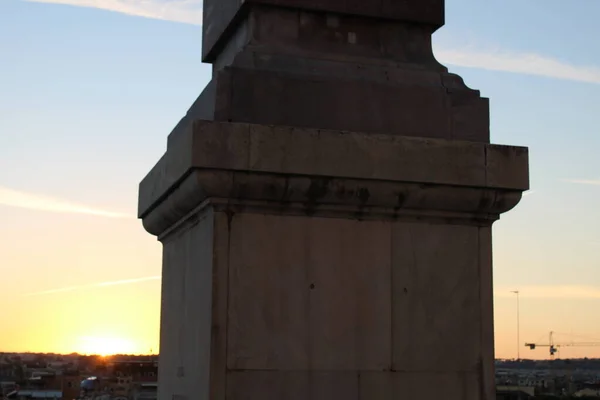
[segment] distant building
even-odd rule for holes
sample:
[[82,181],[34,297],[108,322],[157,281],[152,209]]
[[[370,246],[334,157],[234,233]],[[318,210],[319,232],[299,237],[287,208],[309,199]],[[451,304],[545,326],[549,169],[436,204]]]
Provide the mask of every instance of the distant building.
[[114,361],[109,363],[109,369],[112,375],[113,376],[118,378],[131,377],[131,383],[135,384],[138,383],[151,383],[157,381],[158,367],[158,361]]
[[133,396],[133,400],[157,400],[157,383],[156,382],[152,383],[143,383],[139,384],[135,391]]
[[595,389],[587,388],[576,392],[572,395],[575,397],[600,397],[600,389]]
[[77,373],[71,372],[67,372],[62,375],[62,384],[63,400],[73,400],[77,399],[80,395],[81,391],[80,387],[80,383],[84,378]]
[[7,395],[6,397],[11,400],[32,400],[36,399],[53,400],[62,400],[62,392],[54,390],[18,390]]
[[130,376],[123,376],[111,377],[108,387],[109,392],[113,397],[118,398],[130,398],[133,388],[133,377],[129,375]]
[[496,400],[526,400],[531,399],[535,396],[535,391],[533,387],[506,386],[497,386],[496,391]]

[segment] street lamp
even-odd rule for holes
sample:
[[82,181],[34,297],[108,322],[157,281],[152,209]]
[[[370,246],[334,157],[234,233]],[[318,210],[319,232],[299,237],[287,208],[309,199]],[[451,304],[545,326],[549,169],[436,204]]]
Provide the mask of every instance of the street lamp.
[[517,302],[517,361],[520,361],[520,312],[519,295],[519,291],[517,290],[515,291],[511,291],[511,293],[516,294]]

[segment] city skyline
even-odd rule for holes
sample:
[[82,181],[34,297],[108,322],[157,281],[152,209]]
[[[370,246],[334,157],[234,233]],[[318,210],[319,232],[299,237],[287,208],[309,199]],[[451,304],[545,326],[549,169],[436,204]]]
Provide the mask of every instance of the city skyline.
[[[0,3],[0,49],[8,63],[0,63],[0,204],[0,266],[4,284],[0,292],[1,311],[0,351],[87,352],[158,352],[161,247],[136,220],[137,184],[164,150],[168,134],[210,80],[210,65],[201,64],[201,2],[192,0],[40,0],[36,1],[6,0]],[[600,161],[595,153],[600,143],[594,111],[600,100],[600,49],[593,39],[600,31],[592,22],[600,9],[599,2],[584,1],[571,8],[558,0],[507,1],[483,5],[473,0],[446,0],[448,24],[433,36],[436,58],[464,78],[467,84],[491,99],[491,142],[529,146],[531,154],[531,189],[518,207],[494,225],[496,357],[517,357],[517,319],[515,290],[519,291],[521,358],[547,358],[547,349],[527,350],[523,343],[547,338],[550,330],[575,337],[600,338],[600,324],[592,317],[600,302],[600,279],[597,250],[600,246],[600,212],[594,205],[600,190]],[[600,347],[561,349],[562,355],[600,357]]]

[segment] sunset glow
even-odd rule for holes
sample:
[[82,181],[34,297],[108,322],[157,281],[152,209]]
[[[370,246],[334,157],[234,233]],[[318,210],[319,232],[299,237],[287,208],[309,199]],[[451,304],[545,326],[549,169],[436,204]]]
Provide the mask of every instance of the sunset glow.
[[[0,0],[0,258],[0,352],[76,353],[106,355],[159,353],[163,245],[145,230],[137,216],[139,183],[166,151],[167,138],[213,77],[213,66],[202,62],[202,0]],[[600,140],[597,117],[600,98],[600,52],[598,48],[600,2],[447,0],[446,7],[447,24],[433,34],[433,56],[490,102],[491,117],[474,120],[474,126],[494,143],[530,147],[530,188],[517,207],[493,224],[493,260],[495,357],[548,359],[548,347],[525,348],[525,342],[548,343],[551,330],[561,342],[600,342],[600,206]],[[350,58],[329,54],[322,74],[328,74],[332,65],[340,65],[340,83],[360,74],[364,87],[383,88],[385,76],[399,87],[409,82],[421,67],[404,74],[391,66],[408,67],[403,58],[422,57],[404,38],[370,37],[362,27],[356,43],[335,43],[356,53]],[[398,118],[420,118],[391,103],[381,109],[366,88],[362,98],[341,99],[349,107],[315,110],[314,118],[335,112],[334,118],[359,118],[349,113],[363,107],[383,124]],[[444,72],[442,81],[435,76],[444,69],[428,56],[430,75],[405,93],[424,87],[429,94],[410,99],[416,106],[450,90],[444,81],[461,83]],[[442,120],[424,122],[445,127],[456,117],[452,131],[470,127],[467,118],[477,111],[462,104],[471,98],[456,94],[457,102]],[[600,357],[600,347],[564,346],[560,357]],[[373,55],[391,57],[389,61],[368,61],[369,45],[384,40]],[[271,93],[259,87],[265,96],[279,96],[281,102],[298,97],[293,93]],[[506,176],[490,177],[486,169],[471,172],[488,183]],[[416,125],[407,130],[399,126],[396,134],[421,132]],[[369,67],[354,71],[353,61],[364,60]],[[374,178],[380,173],[376,167],[362,178]],[[450,162],[444,174],[453,175],[454,167]],[[366,152],[363,156],[376,161],[377,154]],[[347,313],[361,311],[350,304]],[[198,262],[193,268],[211,268]],[[349,277],[340,273],[340,285]],[[195,309],[188,318],[200,318]],[[435,101],[436,107],[452,105]],[[387,115],[390,109],[403,115]]]
[[78,352],[84,354],[89,354],[105,356],[120,354],[132,354],[136,353],[136,347],[133,342],[122,338],[106,337],[82,337],[80,340],[79,348]]

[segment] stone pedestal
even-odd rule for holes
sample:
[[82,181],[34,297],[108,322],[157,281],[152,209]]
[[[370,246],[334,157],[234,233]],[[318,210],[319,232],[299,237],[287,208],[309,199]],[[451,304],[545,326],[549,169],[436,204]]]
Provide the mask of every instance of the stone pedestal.
[[205,59],[215,64],[212,82],[169,136],[167,152],[140,185],[139,215],[146,229],[164,244],[159,375],[159,400],[359,400],[432,399],[495,400],[491,225],[500,215],[515,206],[528,186],[528,149],[489,144],[488,102],[434,60],[430,46],[431,33],[444,23],[442,0],[387,1],[205,0]]
[[258,125],[197,121],[167,149],[167,153],[141,184],[139,205],[146,229],[164,242],[164,252],[159,389],[159,399],[361,399],[432,398],[488,400],[494,399],[491,224],[500,214],[516,205],[527,186],[527,149],[476,143]]

